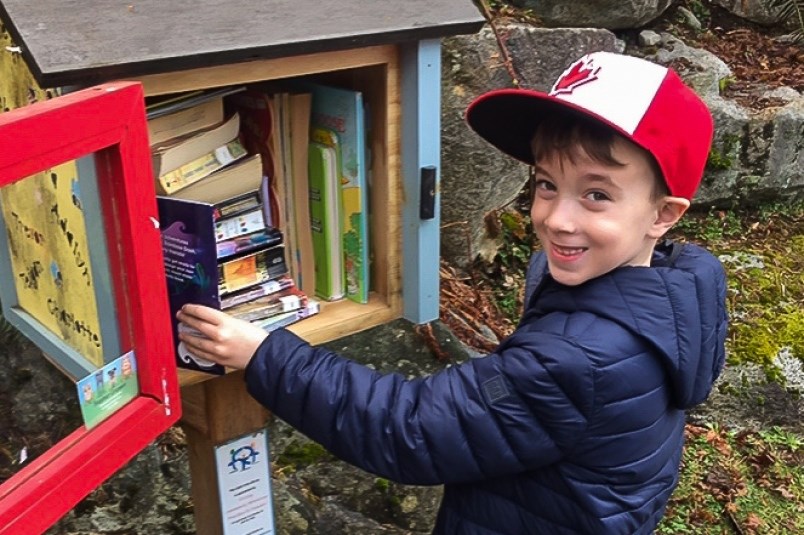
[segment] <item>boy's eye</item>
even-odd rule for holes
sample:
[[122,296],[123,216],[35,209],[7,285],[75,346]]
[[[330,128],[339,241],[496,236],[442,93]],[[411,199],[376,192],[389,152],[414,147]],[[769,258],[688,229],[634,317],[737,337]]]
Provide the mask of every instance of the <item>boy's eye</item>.
[[594,191],[589,193],[585,196],[590,200],[595,201],[604,201],[611,200],[611,197],[605,193],[601,191]]
[[556,189],[554,184],[546,180],[537,178],[534,182],[534,189],[538,190],[542,190],[553,191]]

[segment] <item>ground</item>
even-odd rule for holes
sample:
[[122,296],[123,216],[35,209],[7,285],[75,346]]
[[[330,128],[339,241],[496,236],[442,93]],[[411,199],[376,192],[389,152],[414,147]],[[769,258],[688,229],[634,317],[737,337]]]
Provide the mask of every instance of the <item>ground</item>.
[[[772,88],[787,86],[804,93],[804,43],[794,44],[783,38],[793,30],[789,27],[763,27],[732,15],[722,8],[697,0],[685,0],[669,10],[663,17],[652,26],[655,30],[668,31],[678,36],[689,45],[707,49],[723,60],[733,72],[733,78],[724,88],[724,95],[750,107],[761,107],[774,103],[750,97],[751,89],[760,85]],[[703,25],[702,31],[696,31],[681,23],[677,8],[684,5],[697,15]]]

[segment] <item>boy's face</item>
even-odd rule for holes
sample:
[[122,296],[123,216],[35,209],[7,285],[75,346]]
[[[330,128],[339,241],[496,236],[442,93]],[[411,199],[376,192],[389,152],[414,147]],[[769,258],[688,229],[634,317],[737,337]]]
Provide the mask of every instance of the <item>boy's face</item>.
[[[555,152],[535,165],[534,198],[531,209],[532,224],[546,254],[551,275],[558,282],[569,286],[579,285],[623,265],[648,266],[656,241],[683,213],[688,203],[677,213],[672,203],[685,204],[683,199],[676,201],[672,198],[652,199],[655,179],[647,156],[636,146],[622,139],[615,139],[611,155],[624,166],[614,166],[592,160],[578,147],[575,163]],[[668,201],[672,213],[668,214]]]

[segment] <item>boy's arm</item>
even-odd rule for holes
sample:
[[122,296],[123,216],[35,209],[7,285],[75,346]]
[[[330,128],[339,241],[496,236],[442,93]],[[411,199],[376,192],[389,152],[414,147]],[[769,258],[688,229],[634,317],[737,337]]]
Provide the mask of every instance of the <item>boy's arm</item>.
[[[592,398],[591,372],[584,354],[560,338],[545,334],[505,343],[502,353],[472,360],[429,377],[409,380],[398,374],[384,375],[321,348],[314,348],[286,330],[279,329],[264,340],[245,372],[249,392],[270,410],[344,460],[383,477],[410,484],[435,484],[475,480],[519,472],[556,462],[584,432]],[[549,346],[552,356],[538,354]]]

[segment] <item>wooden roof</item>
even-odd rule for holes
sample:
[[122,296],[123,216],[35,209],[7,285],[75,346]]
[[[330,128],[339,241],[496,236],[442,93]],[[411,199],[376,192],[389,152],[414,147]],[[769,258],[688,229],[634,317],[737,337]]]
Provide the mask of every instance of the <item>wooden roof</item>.
[[477,32],[485,21],[470,0],[0,0],[0,18],[17,45],[21,46],[27,63],[38,83],[44,87],[84,85],[101,81],[253,60],[443,37]]

